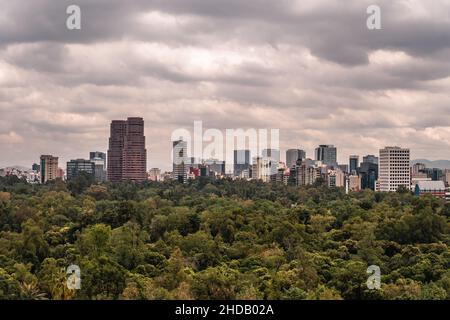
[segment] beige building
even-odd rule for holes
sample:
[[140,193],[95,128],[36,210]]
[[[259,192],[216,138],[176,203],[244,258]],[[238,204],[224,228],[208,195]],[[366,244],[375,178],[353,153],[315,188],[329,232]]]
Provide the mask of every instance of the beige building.
[[272,165],[272,161],[268,158],[261,157],[257,157],[253,159],[252,170],[252,179],[257,180],[261,180],[264,182],[270,182],[271,169]]
[[450,184],[450,169],[445,169],[444,176],[444,178],[446,186],[449,186]]
[[161,170],[158,168],[151,168],[149,172],[148,179],[151,181],[161,181]]
[[42,155],[40,158],[40,163],[41,183],[45,183],[48,181],[54,180],[54,179],[58,178],[58,157],[54,157],[51,155]]
[[345,173],[341,170],[337,169],[335,170],[328,170],[327,179],[328,183],[328,187],[344,187],[345,185]]
[[350,175],[348,179],[349,187],[349,191],[353,192],[357,192],[361,190],[361,177],[360,179],[359,175]]

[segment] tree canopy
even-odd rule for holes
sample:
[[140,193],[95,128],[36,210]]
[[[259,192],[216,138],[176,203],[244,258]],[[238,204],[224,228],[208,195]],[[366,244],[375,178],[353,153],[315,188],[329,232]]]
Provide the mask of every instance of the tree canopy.
[[[82,175],[68,184],[58,181],[40,185],[29,185],[20,179],[0,178],[0,299],[450,299],[450,204],[430,196],[418,197],[403,191],[386,194],[366,190],[348,195],[340,188],[328,188],[322,184],[300,188],[254,181],[198,180],[183,185],[175,182],[136,184],[132,182],[96,184]],[[381,290],[369,290],[366,284],[369,275],[366,271],[369,265],[378,265],[381,271]],[[69,265],[78,265],[81,271],[81,289],[68,289],[66,270]]]

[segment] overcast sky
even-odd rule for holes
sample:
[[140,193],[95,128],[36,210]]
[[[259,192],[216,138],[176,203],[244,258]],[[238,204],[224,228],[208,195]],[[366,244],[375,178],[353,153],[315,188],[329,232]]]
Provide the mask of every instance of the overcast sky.
[[[169,168],[171,131],[178,128],[192,129],[194,120],[202,120],[205,128],[280,128],[280,149],[303,148],[311,158],[317,144],[335,144],[338,148],[339,161],[347,163],[348,154],[377,154],[384,145],[398,145],[411,148],[413,158],[450,159],[450,0],[244,0],[0,0],[0,166],[13,165],[31,166],[43,154],[59,155],[62,168],[69,159],[88,157],[89,150],[107,151],[110,120],[140,115],[145,119],[149,167]],[[82,12],[82,30],[66,29],[66,7],[71,4],[80,5]],[[382,11],[382,30],[367,30],[367,6],[378,4]]]

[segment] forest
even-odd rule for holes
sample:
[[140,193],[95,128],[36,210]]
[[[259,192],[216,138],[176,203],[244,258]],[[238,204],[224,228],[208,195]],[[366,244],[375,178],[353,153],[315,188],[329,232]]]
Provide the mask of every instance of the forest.
[[[343,189],[326,187],[320,180],[314,185],[301,188],[253,181],[199,179],[183,185],[173,182],[137,184],[132,182],[95,184],[87,176],[82,175],[68,183],[58,180],[42,185],[31,185],[14,177],[0,178],[0,299],[42,300],[101,299],[188,300],[192,299],[293,300],[360,300],[364,299],[439,300],[450,299],[450,204],[430,196],[418,197],[405,190],[387,194],[367,190],[346,195]],[[371,265],[380,266],[382,288],[373,290],[367,287],[367,268]],[[81,285],[78,289],[68,288],[66,270],[72,264],[80,267]]]

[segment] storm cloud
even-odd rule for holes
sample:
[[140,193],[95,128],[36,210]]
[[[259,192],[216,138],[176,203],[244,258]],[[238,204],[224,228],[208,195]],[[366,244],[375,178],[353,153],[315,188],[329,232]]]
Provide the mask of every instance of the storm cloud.
[[[88,151],[106,151],[110,120],[140,115],[145,118],[149,166],[169,169],[171,131],[183,127],[191,129],[195,120],[202,120],[205,128],[280,128],[281,148],[304,148],[312,158],[315,145],[326,143],[338,146],[339,161],[346,163],[349,154],[375,154],[385,145],[399,145],[411,148],[413,158],[450,159],[450,1],[446,0],[346,0],[263,0],[32,0],[0,0],[0,159],[0,165],[30,165],[38,160],[40,154],[60,155],[62,161],[88,156]],[[82,15],[82,30],[66,29],[66,7],[72,4],[80,5]],[[370,30],[366,27],[367,7],[374,4],[381,8],[382,30]]]

